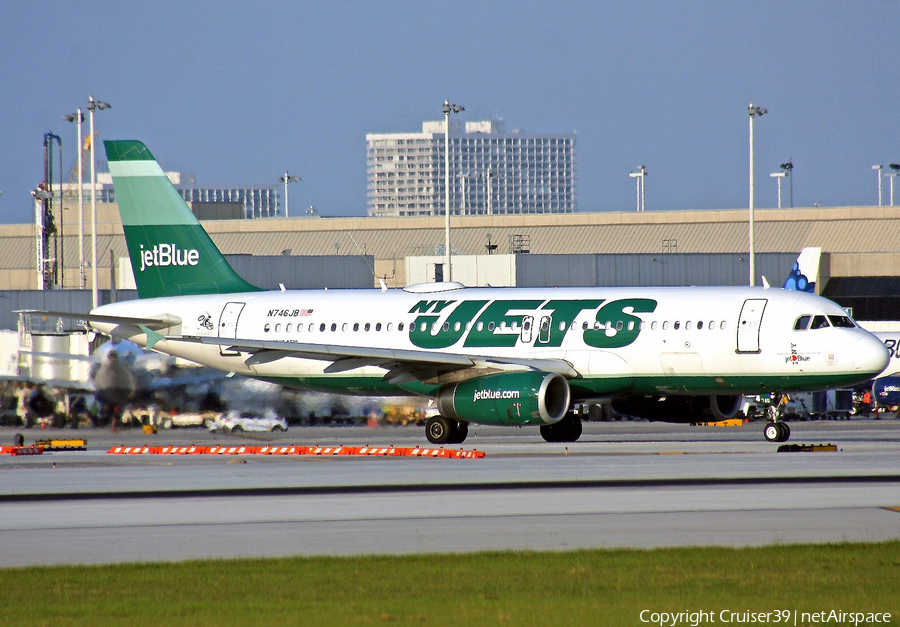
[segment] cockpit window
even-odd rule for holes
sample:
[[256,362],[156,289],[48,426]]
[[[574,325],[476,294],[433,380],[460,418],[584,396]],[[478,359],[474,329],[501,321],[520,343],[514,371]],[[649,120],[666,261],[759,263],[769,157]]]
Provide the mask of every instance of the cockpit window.
[[810,315],[803,315],[798,317],[794,325],[794,330],[799,331],[804,331],[808,328],[811,317]]
[[856,325],[854,323],[848,316],[836,315],[829,315],[828,317],[832,325],[833,326],[839,328],[855,328]]
[[811,329],[817,329],[826,328],[830,326],[826,316],[822,315],[816,315],[813,319]]

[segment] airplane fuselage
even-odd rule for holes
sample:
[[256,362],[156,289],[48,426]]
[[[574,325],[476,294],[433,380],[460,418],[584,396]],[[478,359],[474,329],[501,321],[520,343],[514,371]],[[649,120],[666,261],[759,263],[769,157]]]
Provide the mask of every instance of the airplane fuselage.
[[[872,335],[856,326],[826,326],[795,331],[795,321],[803,315],[848,318],[833,302],[802,292],[756,288],[474,288],[443,289],[435,285],[402,290],[345,290],[261,292],[238,294],[167,297],[112,304],[95,309],[94,314],[125,316],[175,315],[182,320],[180,328],[170,328],[154,349],[224,370],[303,388],[361,394],[433,394],[445,381],[441,379],[396,384],[383,380],[385,368],[369,365],[332,373],[326,372],[329,361],[284,356],[269,362],[246,363],[249,353],[223,346],[198,343],[198,338],[225,338],[331,346],[355,346],[461,354],[489,362],[491,358],[552,359],[568,362],[577,375],[569,380],[573,398],[581,399],[628,394],[755,394],[771,391],[790,392],[851,385],[875,376],[884,366],[886,352]],[[100,330],[146,344],[146,337],[137,328],[93,323]],[[504,365],[484,363],[483,368],[503,371]]]

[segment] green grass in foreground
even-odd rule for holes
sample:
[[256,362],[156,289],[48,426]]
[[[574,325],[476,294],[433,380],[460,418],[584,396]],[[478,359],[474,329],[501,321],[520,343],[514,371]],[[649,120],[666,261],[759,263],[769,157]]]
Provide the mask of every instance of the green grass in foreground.
[[493,553],[389,557],[264,559],[71,567],[38,567],[0,570],[0,625],[345,625],[349,624],[486,625],[641,625],[639,611],[715,611],[723,610],[760,612],[769,610],[891,612],[893,624],[900,624],[900,542],[891,543],[787,546],[739,549],[594,550],[559,553]]

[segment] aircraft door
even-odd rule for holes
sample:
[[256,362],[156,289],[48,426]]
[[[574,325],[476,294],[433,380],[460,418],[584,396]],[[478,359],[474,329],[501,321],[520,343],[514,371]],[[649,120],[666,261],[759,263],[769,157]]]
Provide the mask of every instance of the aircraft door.
[[533,332],[534,316],[524,316],[522,320],[522,328],[520,336],[522,343],[529,344],[531,343],[533,336]]
[[550,340],[551,326],[551,316],[542,316],[540,322],[538,344],[548,344]]
[[759,353],[760,349],[759,338],[760,334],[761,320],[767,303],[767,299],[746,299],[742,307],[738,323],[737,334],[737,353]]
[[[218,327],[218,334],[220,338],[237,338],[237,323],[245,304],[240,302],[229,302],[224,307],[221,314]],[[240,354],[239,351],[229,350],[228,346],[220,345],[220,354],[224,356],[235,356]]]

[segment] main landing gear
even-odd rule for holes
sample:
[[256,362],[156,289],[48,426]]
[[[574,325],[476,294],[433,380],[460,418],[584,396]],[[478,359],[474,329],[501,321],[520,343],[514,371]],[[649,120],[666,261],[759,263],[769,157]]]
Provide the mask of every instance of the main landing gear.
[[540,428],[541,436],[548,442],[573,442],[578,440],[582,433],[582,423],[580,415],[570,411],[561,421],[548,425],[542,425]]
[[437,415],[428,419],[426,423],[426,438],[433,444],[458,444],[464,442],[468,433],[468,423],[451,419],[443,416]]
[[768,442],[786,442],[790,437],[791,433],[790,428],[787,423],[780,420],[784,407],[789,400],[786,394],[774,395],[777,400],[774,404],[768,407],[766,411],[766,418],[769,422],[764,429],[764,436]]

